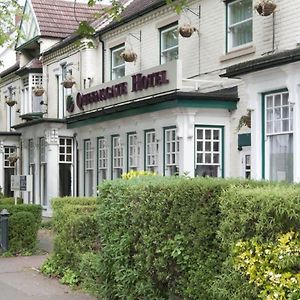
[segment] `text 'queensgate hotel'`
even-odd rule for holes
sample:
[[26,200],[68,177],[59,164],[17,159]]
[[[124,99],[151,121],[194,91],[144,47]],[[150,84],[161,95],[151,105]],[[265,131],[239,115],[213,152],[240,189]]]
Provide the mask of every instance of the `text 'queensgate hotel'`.
[[[78,93],[76,97],[76,103],[80,110],[84,110],[84,106],[92,103],[104,101],[110,99],[124,95],[128,95],[128,82],[121,82],[121,83],[95,91],[85,94]],[[167,70],[161,70],[163,71],[156,72],[146,75],[140,73],[132,76],[132,87],[131,92],[141,91],[150,87],[158,86],[169,83],[169,80],[167,78]]]

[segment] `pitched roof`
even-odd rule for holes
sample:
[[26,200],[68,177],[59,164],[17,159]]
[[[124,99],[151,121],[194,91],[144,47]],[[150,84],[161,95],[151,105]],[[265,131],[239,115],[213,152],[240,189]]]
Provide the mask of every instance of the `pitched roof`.
[[71,2],[59,0],[32,0],[32,5],[39,25],[41,37],[42,36],[58,38],[64,38],[73,33],[78,27],[79,21],[92,21],[95,17],[95,13],[98,13],[106,5],[96,5],[90,8],[87,4],[81,3]]

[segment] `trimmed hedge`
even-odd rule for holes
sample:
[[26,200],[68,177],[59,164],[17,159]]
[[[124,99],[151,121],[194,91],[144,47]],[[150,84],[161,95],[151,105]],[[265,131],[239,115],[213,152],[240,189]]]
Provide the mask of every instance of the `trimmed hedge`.
[[10,214],[9,219],[9,252],[12,254],[27,253],[31,253],[35,250],[37,239],[37,235],[41,222],[41,217],[42,207],[39,205],[29,205],[25,204],[15,205],[6,205],[0,204],[0,212],[3,209],[7,209]]
[[62,278],[63,283],[70,283],[75,284],[79,281],[80,271],[79,273],[82,256],[87,252],[92,252],[98,250],[100,246],[97,222],[95,214],[96,208],[96,198],[78,198],[67,197],[63,198],[57,198],[52,201],[53,215],[53,228],[56,233],[54,241],[54,250],[51,256],[42,267],[43,272],[49,275],[54,275]]
[[249,187],[259,185],[266,185],[266,183],[231,180],[221,180],[201,178],[191,179],[178,177],[174,178],[163,178],[158,176],[151,178],[140,178],[127,181],[108,181],[101,186],[98,212],[99,228],[102,238],[101,242],[103,246],[99,254],[100,258],[98,268],[101,278],[98,290],[99,294],[105,299],[165,299],[177,297],[181,299],[216,299],[216,294],[214,282],[216,277],[222,273],[222,269],[227,253],[223,251],[217,232],[220,221],[220,206],[219,199],[223,191],[234,185]]
[[[0,205],[14,205],[15,203],[15,199],[12,197],[8,198],[0,198]],[[17,204],[23,204],[23,199],[19,198],[17,198]]]

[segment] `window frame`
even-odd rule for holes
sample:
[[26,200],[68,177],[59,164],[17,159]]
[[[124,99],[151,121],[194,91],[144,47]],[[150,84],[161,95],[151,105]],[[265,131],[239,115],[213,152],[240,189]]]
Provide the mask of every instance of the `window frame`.
[[[124,147],[121,142],[121,137],[118,133],[117,135],[112,135],[111,138],[111,179],[116,179],[120,177],[114,177],[114,171],[121,170],[121,175],[123,174],[124,170]],[[114,146],[114,139],[117,138],[119,139],[119,145],[116,149]],[[119,148],[121,155],[115,157],[114,154],[114,150]],[[115,159],[120,159],[121,164],[120,165],[116,167],[114,163],[115,163]]]
[[[173,50],[177,48],[177,60],[179,56],[179,38],[178,27],[178,23],[176,20],[176,22],[169,24],[166,26],[159,28],[159,38],[160,42],[159,51],[159,60],[160,64],[164,64],[170,61],[172,60],[167,60],[167,58],[163,59],[164,57],[163,53]],[[178,40],[177,46],[173,46],[167,49],[162,50],[163,45],[163,41],[162,36],[165,32],[171,31],[176,28],[177,30],[177,42]]]
[[[138,137],[136,132],[128,132],[127,135],[127,172],[129,172],[131,170],[138,170],[139,162],[139,150],[138,141]],[[135,144],[130,144],[131,137],[135,138]],[[130,165],[131,159],[136,161],[135,165]],[[131,150],[135,151],[135,153],[131,154]]]
[[[175,126],[169,126],[163,128],[163,174],[165,177],[167,168],[169,168],[170,174],[171,172],[170,176],[173,176],[171,168],[174,167],[176,168],[176,172],[174,174],[180,173],[179,172],[179,159],[180,145],[180,141],[178,136],[177,135],[178,128]],[[176,140],[174,141],[175,140],[170,141],[173,143],[175,142],[175,151],[167,152],[166,150],[167,146],[167,132],[170,131],[175,131]],[[173,163],[167,164],[167,158],[168,152],[170,154],[174,154],[175,156],[175,162]]]
[[[226,2],[226,53],[237,50],[242,49],[252,44],[253,42],[253,6],[251,10],[252,14],[251,18],[246,19],[242,21],[232,24],[230,24],[230,6],[237,2],[244,1],[246,0],[230,0]],[[233,46],[232,29],[232,28],[251,21],[252,31],[251,29],[252,40],[248,42],[237,46]],[[253,5],[253,0],[252,2],[252,7]]]
[[[205,125],[201,124],[200,124],[195,125],[194,133],[195,131],[194,138],[194,177],[196,177],[196,169],[197,165],[219,165],[219,170],[217,178],[224,178],[225,176],[225,158],[224,160],[225,154],[225,139],[224,135],[225,129],[224,125],[209,125],[205,124]],[[219,152],[218,150],[219,156],[219,164],[214,163],[210,164],[197,164],[197,129],[198,129],[201,128],[205,130],[210,129],[210,130],[214,130],[218,129],[219,130],[221,135],[218,140],[219,144]]]
[[[93,145],[91,139],[85,139],[83,140],[84,144],[84,195],[88,197],[89,197],[93,195],[94,180],[94,169],[95,165],[94,160],[94,152]],[[87,176],[91,175],[89,176],[91,176],[91,183],[90,181],[91,186],[87,186]],[[90,188],[92,190],[91,195],[89,192]]]
[[[111,48],[110,49],[110,80],[116,80],[125,76],[126,75],[125,71],[125,61],[122,62],[124,63],[117,66],[114,66],[113,63],[113,57],[114,53],[120,50],[125,50],[125,43],[123,43]],[[120,69],[123,68],[124,70],[124,75],[120,77],[118,77],[114,76],[114,70],[119,69]]]
[[[103,137],[98,137],[97,140],[97,183],[101,183],[99,182],[100,178],[99,173],[105,171],[105,178],[101,182],[106,179],[108,179],[108,171],[109,155],[108,143],[107,138]],[[103,141],[105,146],[100,148],[100,141]],[[100,151],[105,154],[102,158],[100,155]],[[100,160],[102,160],[102,165],[100,168]]]
[[[158,166],[159,145],[157,138],[157,133],[155,129],[149,129],[144,131],[144,170],[147,171],[153,172],[157,172]],[[154,134],[155,140],[155,142],[150,142],[149,145],[155,146],[156,153],[151,153],[147,151],[148,146],[147,141],[147,135],[150,134]],[[148,158],[154,157],[155,159],[155,163],[153,164],[148,164]],[[151,149],[153,148],[151,147],[150,147]]]

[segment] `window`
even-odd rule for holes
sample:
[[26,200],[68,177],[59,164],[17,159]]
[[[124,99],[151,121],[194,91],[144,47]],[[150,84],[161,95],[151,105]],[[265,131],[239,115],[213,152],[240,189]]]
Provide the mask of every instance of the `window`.
[[125,61],[121,58],[120,54],[125,50],[125,46],[123,45],[122,45],[115,48],[111,49],[111,79],[114,80],[122,77],[125,76]]
[[195,140],[195,176],[203,176],[218,177],[222,175],[221,172],[222,155],[221,151],[222,141],[222,128],[196,127],[195,134],[196,135]]
[[166,28],[161,29],[160,32],[160,56],[161,64],[163,64],[173,60],[178,59],[178,25],[176,24],[177,25],[172,25]]
[[132,134],[128,134],[127,138],[128,146],[128,171],[131,170],[137,170],[138,162],[138,149],[137,138],[137,134],[135,133],[130,133]]
[[293,109],[288,100],[289,96],[287,91],[282,92],[274,93],[265,95],[265,117],[266,139],[266,155],[268,155],[269,173],[269,179],[276,181],[284,181],[293,182]]
[[93,182],[94,162],[94,152],[92,148],[92,145],[91,140],[85,140],[84,143],[84,191],[84,195],[87,196],[92,196],[93,194]]
[[173,175],[178,174],[179,168],[178,160],[179,150],[179,139],[177,136],[177,129],[175,128],[164,129],[165,154],[165,175]]
[[227,4],[227,41],[228,45],[227,50],[228,52],[234,48],[239,47],[252,42],[253,38],[252,17],[253,13],[252,0],[235,0],[237,1],[232,1]]
[[29,175],[32,175],[32,191],[28,193],[30,202],[31,203],[35,204],[35,166],[35,153],[34,140],[32,139],[28,141],[29,159]]
[[98,183],[100,183],[105,180],[107,179],[108,163],[108,155],[107,142],[105,138],[99,138],[98,141]]
[[39,145],[40,169],[40,194],[41,204],[44,206],[48,206],[47,193],[47,173],[46,154],[45,147],[46,149],[45,143],[45,139],[44,137],[39,139]]
[[11,175],[14,175],[15,171],[15,164],[14,162],[9,160],[9,156],[10,157],[15,155],[17,150],[16,147],[12,146],[5,146],[4,149],[4,188],[3,192],[5,196],[12,197],[13,195],[13,190],[12,192],[10,187],[11,183]]
[[67,196],[71,196],[72,194],[72,183],[73,151],[73,142],[72,138],[62,137],[60,138],[59,139],[59,196],[62,197]]
[[146,131],[145,134],[145,170],[153,172],[157,172],[158,160],[157,162],[158,154],[158,144],[155,131]]
[[244,178],[249,179],[251,179],[251,156],[252,155],[248,154],[244,156]]
[[112,136],[112,179],[119,178],[120,178],[123,172],[123,147],[121,144],[120,136]]

